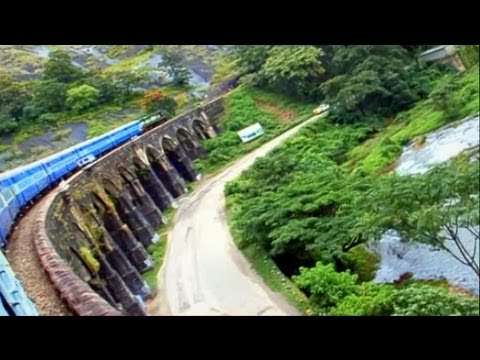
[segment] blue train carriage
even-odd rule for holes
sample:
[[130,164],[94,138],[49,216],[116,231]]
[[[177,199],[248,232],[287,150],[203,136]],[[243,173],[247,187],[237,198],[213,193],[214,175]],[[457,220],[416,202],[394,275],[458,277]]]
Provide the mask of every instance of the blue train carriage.
[[115,147],[129,140],[142,132],[142,125],[140,121],[134,121],[95,138],[86,141],[74,147],[79,157],[78,166],[81,167],[93,161],[98,157],[104,154]]
[[3,247],[6,243],[7,237],[11,227],[17,215],[20,211],[22,205],[20,201],[17,197],[13,189],[11,178],[2,174],[0,177],[0,247]]
[[25,166],[16,173],[10,176],[11,184],[13,190],[20,202],[22,207],[23,206],[27,205],[37,197],[39,193],[49,186],[50,180],[48,174],[40,161]]
[[0,250],[0,316],[7,316],[11,315],[18,316],[39,316],[38,311],[33,303],[25,293],[19,280],[15,276],[11,268],[3,254]]
[[50,180],[50,184],[55,183],[73,171],[77,168],[77,161],[80,158],[73,148],[69,148],[50,156],[40,161],[48,175]]
[[140,120],[136,120],[107,133],[102,136],[108,137],[113,144],[117,146],[131,139],[132,138],[141,134],[143,129],[143,124]]
[[0,175],[0,246],[4,246],[10,229],[21,209],[36,197],[50,182],[47,174],[39,162],[35,162],[6,172]]

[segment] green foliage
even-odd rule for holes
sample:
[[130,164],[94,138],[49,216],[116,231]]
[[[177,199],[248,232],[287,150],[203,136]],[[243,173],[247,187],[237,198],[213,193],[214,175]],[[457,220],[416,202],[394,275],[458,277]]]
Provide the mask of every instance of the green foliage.
[[310,269],[304,268],[300,268],[300,275],[292,277],[295,284],[306,291],[310,296],[310,300],[314,305],[318,313],[328,312],[338,304],[346,297],[354,291],[356,285],[357,277],[346,272],[340,273],[336,271],[332,264],[324,265],[318,262],[315,267]]
[[40,110],[40,113],[45,112],[59,112],[66,109],[66,100],[68,85],[54,80],[45,80],[47,81],[42,81],[37,84],[34,89],[32,106]]
[[432,94],[447,84],[454,84],[454,90],[450,94],[449,107],[441,109],[435,107],[432,99],[428,98],[418,103],[408,111],[398,114],[394,122],[385,128],[374,137],[351,151],[348,155],[350,165],[358,167],[369,173],[378,174],[382,172],[397,159],[403,146],[411,140],[434,130],[446,124],[453,119],[457,119],[477,113],[479,108],[479,71],[477,67],[460,75],[454,74],[449,74],[434,84]]
[[131,98],[132,94],[133,88],[145,80],[147,76],[146,72],[142,71],[136,71],[126,70],[124,71],[120,71],[115,73],[112,77],[112,81],[115,86],[120,90],[120,94],[121,100],[119,101],[125,101]]
[[[360,252],[356,246],[379,237],[386,229],[397,228],[407,239],[431,243],[432,236],[439,245],[449,240],[438,236],[441,225],[451,224],[457,216],[458,225],[478,224],[478,199],[469,195],[478,194],[478,164],[473,164],[468,168],[441,168],[428,174],[411,177],[388,176],[376,177],[377,172],[393,161],[401,151],[403,141],[412,135],[424,134],[429,127],[438,127],[441,122],[422,124],[423,116],[418,119],[412,116],[420,114],[426,115],[431,107],[431,100],[425,100],[418,106],[406,113],[395,123],[382,131],[366,126],[336,126],[325,120],[319,120],[307,126],[292,138],[263,158],[258,159],[240,178],[226,185],[227,205],[233,211],[232,228],[239,236],[238,242],[244,246],[260,247],[276,260],[282,271],[290,275],[295,273],[300,266],[309,266],[318,261],[335,264],[338,271],[347,268],[358,274],[362,281],[371,280],[375,267],[376,259]],[[463,89],[474,81],[469,73],[459,79]],[[443,207],[447,199],[459,199],[458,203],[448,207]],[[372,133],[377,133],[376,138],[371,138]]]
[[180,53],[176,51],[169,51],[164,53],[162,66],[170,77],[172,77],[174,85],[179,86],[183,86],[188,85],[191,76],[189,71],[182,65],[182,57]]
[[120,103],[118,104],[124,103],[125,97],[122,97],[122,93],[120,88],[115,84],[114,79],[108,77],[104,75],[95,75],[85,79],[85,84],[95,88],[99,91],[98,104]]
[[5,117],[0,114],[0,135],[8,135],[15,132],[18,129],[19,125],[15,120]]
[[[294,125],[310,116],[313,105],[301,103],[296,101],[289,100],[283,97],[269,94],[262,91],[256,90],[249,88],[240,88],[232,93],[226,100],[226,107],[225,112],[220,120],[222,129],[222,133],[215,138],[205,141],[204,145],[209,154],[208,158],[196,162],[200,172],[211,172],[216,170],[235,159],[259,146]],[[247,144],[243,144],[237,134],[238,131],[259,121],[266,133],[261,137]],[[277,108],[292,111],[296,117],[292,121],[284,122],[277,113],[259,107],[258,102],[265,102],[274,104]]]
[[442,288],[419,284],[415,284],[402,290],[395,292],[393,296],[394,308],[394,315],[401,316],[479,316],[479,302],[478,298],[470,298],[457,296],[450,293],[446,290]]
[[392,116],[399,111],[404,110],[413,103],[428,94],[429,90],[428,84],[439,75],[439,71],[415,67],[413,57],[407,53],[405,49],[400,46],[392,45],[355,45],[353,46],[335,46],[331,65],[333,76],[321,85],[321,91],[332,108],[330,118],[335,122],[344,124]]
[[273,46],[271,45],[239,45],[233,46],[230,50],[233,56],[238,62],[240,69],[241,74],[247,74],[254,73],[260,71],[267,60],[269,51]]
[[[363,203],[370,204],[359,221],[364,223],[364,227],[369,230],[370,236],[379,239],[382,233],[388,229],[397,229],[403,238],[413,241],[426,243],[447,250],[446,242],[451,242],[457,245],[462,245],[462,240],[457,234],[458,228],[467,228],[476,234],[475,226],[480,223],[479,212],[480,205],[478,196],[480,187],[480,174],[478,170],[478,163],[474,163],[460,169],[453,164],[441,165],[421,176],[409,177],[393,175],[382,178],[375,188],[370,190],[359,196],[353,207]],[[479,267],[478,260],[467,254],[459,256],[450,253],[453,257],[471,268],[479,276]],[[478,243],[478,234],[475,239]]]
[[97,105],[100,94],[99,90],[89,85],[84,84],[79,86],[70,88],[67,92],[66,104],[68,105],[73,112],[77,114],[94,107],[96,105]]
[[31,98],[31,94],[27,86],[14,81],[13,77],[7,74],[0,74],[0,114],[4,114],[4,116],[15,120],[19,119],[22,113],[22,109]]
[[174,117],[178,105],[174,98],[165,94],[166,93],[156,90],[146,92],[142,100],[142,105],[145,110],[147,114],[155,112],[160,112],[160,114],[170,117]]
[[40,115],[36,121],[38,124],[42,124],[44,125],[49,124],[53,124],[57,123],[60,119],[60,117],[58,113],[45,113],[41,115]]
[[163,263],[164,259],[166,253],[167,243],[166,239],[161,239],[158,243],[151,245],[148,249],[149,254],[150,254],[154,262],[154,268],[142,274],[143,278],[147,283],[152,290],[155,291],[157,290],[157,280],[158,274]]
[[325,70],[320,60],[322,53],[321,49],[313,46],[295,46],[274,46],[268,53],[268,58],[259,73],[260,81],[265,82],[268,87],[291,96],[301,96],[307,98],[314,98],[318,90],[318,86],[323,77]]
[[380,285],[368,282],[355,287],[355,291],[343,298],[337,306],[329,312],[329,315],[338,316],[390,316],[394,311],[394,306],[393,299],[394,289],[387,285]]
[[375,254],[370,251],[362,244],[351,249],[341,258],[346,268],[358,275],[359,281],[365,282],[370,281],[374,279],[378,264],[380,260],[379,256]]
[[337,127],[330,124],[325,120],[318,120],[300,131],[298,135],[289,140],[265,157],[257,160],[251,168],[244,172],[240,179],[227,184],[226,189],[227,198],[232,197],[232,203],[240,208],[235,219],[235,226],[240,232],[244,242],[261,244],[273,257],[286,253],[296,258],[301,263],[308,264],[312,259],[331,262],[360,242],[356,209],[347,208],[354,198],[371,186],[375,179],[353,174],[338,166],[344,159],[349,150],[368,136],[369,128]]
[[413,283],[401,288],[369,282],[357,284],[357,277],[347,272],[337,273],[332,265],[324,265],[317,263],[316,267],[309,269],[301,268],[299,276],[293,276],[294,282],[301,288],[306,290],[310,295],[310,299],[316,315],[351,316],[388,316],[392,315],[401,316],[479,316],[479,305],[478,298],[461,296],[455,294],[442,287],[428,284]]
[[56,82],[65,83],[70,83],[79,79],[82,77],[82,71],[71,63],[72,60],[69,54],[60,50],[56,50],[51,53],[49,60],[46,62],[44,72],[44,79],[51,80]]
[[443,112],[446,116],[448,120],[454,119],[456,115],[455,108],[455,99],[453,98],[453,94],[457,87],[454,81],[449,81],[439,85],[431,92],[430,97],[433,103],[435,109]]
[[478,68],[480,47],[479,45],[463,45],[458,47],[458,51],[461,59],[467,69],[469,69],[475,66]]
[[[232,47],[232,55],[240,74],[244,75],[253,74],[249,77],[260,87],[266,87],[277,92],[292,96],[313,99],[318,97],[318,87],[321,81],[324,79],[325,69],[321,61],[323,53],[321,49],[317,46],[285,45],[281,46],[261,45],[241,45]],[[247,75],[244,80],[249,78]]]

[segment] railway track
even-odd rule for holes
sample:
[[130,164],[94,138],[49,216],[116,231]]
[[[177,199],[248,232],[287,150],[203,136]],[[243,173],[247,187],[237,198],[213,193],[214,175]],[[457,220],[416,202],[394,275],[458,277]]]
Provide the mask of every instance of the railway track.
[[71,316],[72,314],[60,297],[50,281],[42,266],[38,257],[34,242],[36,235],[34,226],[36,221],[41,221],[40,215],[40,211],[47,203],[51,197],[55,196],[57,190],[53,190],[32,206],[18,222],[12,233],[5,252],[7,258],[16,276],[22,283],[25,291],[35,304],[40,315],[45,316]]

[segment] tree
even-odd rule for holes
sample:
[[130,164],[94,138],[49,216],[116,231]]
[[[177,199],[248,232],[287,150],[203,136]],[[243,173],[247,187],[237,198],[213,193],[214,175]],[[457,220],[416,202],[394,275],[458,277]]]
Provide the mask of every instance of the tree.
[[12,76],[7,74],[0,74],[0,112],[13,119],[17,120],[21,117],[23,109],[30,100],[31,98],[31,93],[25,85],[15,82]]
[[448,120],[453,120],[456,115],[456,111],[455,111],[458,107],[456,97],[455,99],[454,92],[457,90],[458,86],[454,81],[449,81],[438,85],[431,93],[429,97],[432,101],[435,108],[438,110],[443,112]]
[[7,135],[15,132],[18,128],[18,123],[9,117],[4,114],[0,113],[0,135]]
[[273,46],[271,45],[237,45],[231,47],[228,52],[238,63],[240,68],[240,72],[242,75],[255,73],[260,71],[267,60],[269,51]]
[[66,84],[52,80],[47,80],[45,81],[41,81],[35,85],[33,92],[33,101],[32,105],[37,109],[35,111],[29,110],[35,113],[48,112],[52,113],[61,111],[66,108],[66,95],[68,86]]
[[320,89],[326,100],[331,105],[330,118],[339,123],[353,123],[371,117],[389,117],[406,108],[428,92],[415,79],[427,70],[415,66],[414,56],[408,53],[403,47],[394,45],[356,45],[352,46],[334,46],[330,72],[331,78],[321,85]]
[[120,90],[121,94],[120,101],[125,101],[131,97],[133,88],[140,85],[146,78],[147,76],[146,72],[142,71],[132,71],[124,70],[126,71],[117,72],[113,77],[113,84]]
[[291,96],[313,97],[317,93],[318,87],[322,80],[325,70],[321,62],[321,57],[323,53],[321,49],[313,46],[275,46],[268,51],[268,57],[259,72],[260,78],[270,87]]
[[89,85],[84,84],[70,89],[67,92],[66,104],[71,108],[74,113],[80,113],[95,106],[98,102],[99,97],[100,93],[97,89]]
[[112,103],[120,96],[121,90],[114,82],[114,80],[104,75],[96,75],[90,77],[85,80],[85,84],[89,85],[97,89],[100,93],[98,100],[99,103],[102,104]]
[[[439,166],[426,174],[412,177],[400,176],[389,176],[379,182],[377,187],[358,197],[351,205],[365,208],[362,218],[364,233],[368,238],[379,239],[387,229],[396,229],[405,240],[429,244],[435,247],[446,251],[459,262],[469,267],[479,276],[479,267],[477,251],[479,250],[479,200],[480,176],[478,169],[478,162],[461,168],[452,164]],[[369,204],[369,208],[361,204]],[[467,247],[467,242],[473,245]]]
[[170,117],[174,116],[177,105],[176,101],[171,97],[167,96],[164,92],[157,90],[146,92],[142,100],[142,106],[148,114],[149,113],[159,111],[163,115]]
[[173,78],[173,83],[178,86],[184,86],[188,84],[191,76],[190,72],[185,67],[181,65],[182,61],[182,55],[177,51],[169,51],[163,54],[163,61],[161,65],[165,70],[169,76]]
[[44,78],[48,80],[53,80],[57,82],[64,83],[70,83],[79,79],[83,76],[82,71],[77,67],[72,64],[72,60],[69,54],[61,50],[57,50],[52,52],[50,57],[48,61],[46,62],[44,72]]

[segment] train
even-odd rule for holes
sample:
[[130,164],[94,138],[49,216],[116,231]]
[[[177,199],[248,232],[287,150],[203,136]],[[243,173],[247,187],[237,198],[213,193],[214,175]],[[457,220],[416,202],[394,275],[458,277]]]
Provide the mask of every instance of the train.
[[110,151],[149,130],[169,120],[159,112],[156,112],[145,116],[97,137],[85,141],[42,159],[0,174],[0,316],[4,315],[31,316],[37,315],[35,308],[24,292],[19,281],[15,277],[1,250],[6,245],[11,230],[15,222],[25,209],[32,205],[40,196],[70,175]]

